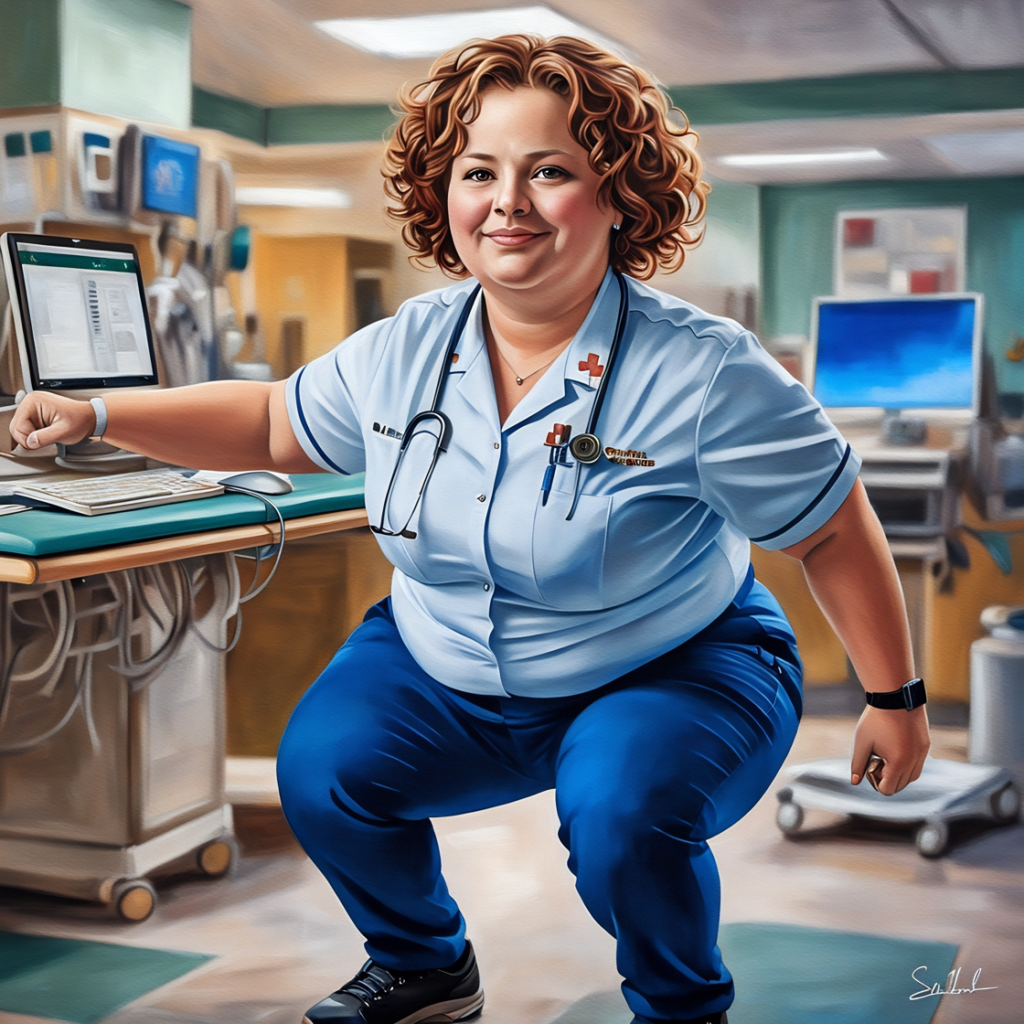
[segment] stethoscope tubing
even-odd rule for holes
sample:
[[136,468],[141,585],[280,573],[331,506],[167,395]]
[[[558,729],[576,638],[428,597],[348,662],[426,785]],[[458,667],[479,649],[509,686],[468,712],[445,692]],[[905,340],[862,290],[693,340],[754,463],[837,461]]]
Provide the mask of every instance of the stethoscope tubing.
[[[615,271],[620,290],[620,302],[615,331],[587,425],[586,433],[597,439],[596,429],[608,386],[615,364],[624,333],[629,310],[627,286],[621,273]],[[576,460],[573,493],[573,500],[566,516],[566,521],[572,520],[578,504],[580,495],[580,479],[583,462]],[[598,448],[600,452],[600,443],[598,439]]]
[[[414,516],[441,451],[446,451],[452,430],[450,420],[439,408],[449,373],[450,365],[482,286],[478,283],[465,302],[453,330],[444,354],[431,406],[413,416],[403,436],[397,461],[387,488],[381,510],[380,527],[370,527],[377,534],[396,535],[384,527],[388,504],[403,452],[413,436],[413,427],[424,419],[435,418],[442,422],[442,435],[428,472],[421,486],[409,520]],[[588,421],[586,434],[593,436],[600,452],[600,444],[595,432],[624,333],[629,310],[627,285],[622,274],[615,271],[620,291],[620,301],[615,331]],[[566,520],[572,520],[580,498],[579,486],[582,462],[577,459],[575,466],[574,495]],[[416,534],[408,530],[408,523],[396,534],[413,540]],[[553,462],[546,468],[545,482],[548,486],[555,467]]]
[[478,294],[481,290],[481,285],[477,284],[464,305],[452,334],[443,359],[432,403],[428,411],[432,413],[438,413],[452,358],[464,332],[467,323]]
[[[453,355],[462,335],[481,286],[477,284],[463,306],[444,354],[431,406],[428,410],[423,410],[413,416],[403,434],[398,456],[382,502],[379,526],[370,525],[371,531],[379,535],[403,537],[407,539],[415,539],[416,533],[407,529],[414,516],[437,463],[440,453],[446,451],[452,434],[451,420],[439,408]],[[413,437],[416,425],[431,419],[436,420],[441,426],[441,431],[431,463],[419,489],[415,503],[404,526],[399,531],[393,531],[384,526],[390,499],[403,454]]]

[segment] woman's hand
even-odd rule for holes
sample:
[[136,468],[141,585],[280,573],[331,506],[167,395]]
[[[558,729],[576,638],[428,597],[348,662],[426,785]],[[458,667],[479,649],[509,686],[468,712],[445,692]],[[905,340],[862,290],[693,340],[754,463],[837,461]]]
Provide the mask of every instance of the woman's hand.
[[[857,482],[841,507],[824,526],[802,542],[783,550],[802,561],[805,577],[818,604],[842,642],[866,691],[891,693],[916,676],[910,636],[901,587],[885,535],[869,503],[861,481]],[[919,776],[929,746],[927,717],[923,706],[908,713],[905,709],[889,710],[867,706],[857,726],[850,780],[859,785],[872,753],[886,761],[877,776],[880,793],[893,795]]]
[[909,712],[904,709],[890,710],[867,706],[858,723],[854,739],[854,750],[851,767],[851,783],[858,785],[864,776],[868,762],[872,755],[878,756],[884,763],[875,777],[878,791],[885,795],[892,795],[920,776],[930,743],[925,707],[921,706]]
[[74,444],[90,436],[95,429],[96,417],[95,411],[89,401],[80,401],[42,391],[35,391],[25,396],[19,404],[11,422],[10,431],[13,438],[26,449],[37,449],[53,443]]

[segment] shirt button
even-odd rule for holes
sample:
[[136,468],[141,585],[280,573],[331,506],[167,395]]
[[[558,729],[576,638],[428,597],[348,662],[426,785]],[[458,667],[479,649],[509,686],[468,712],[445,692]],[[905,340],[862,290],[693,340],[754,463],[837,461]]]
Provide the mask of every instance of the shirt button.
[[500,443],[495,441],[493,445],[494,449],[500,449]]
[[484,583],[483,586],[483,590],[486,592],[490,590],[491,586],[489,583]]
[[476,497],[479,502],[485,502],[487,497],[486,494],[478,494]]

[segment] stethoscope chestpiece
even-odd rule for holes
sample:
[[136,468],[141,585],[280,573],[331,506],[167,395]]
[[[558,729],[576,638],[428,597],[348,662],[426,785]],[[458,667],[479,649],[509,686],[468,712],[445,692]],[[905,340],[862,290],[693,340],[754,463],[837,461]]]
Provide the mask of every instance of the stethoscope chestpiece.
[[576,461],[585,465],[594,464],[601,456],[601,444],[599,438],[591,433],[583,433],[573,438],[569,444],[570,453]]

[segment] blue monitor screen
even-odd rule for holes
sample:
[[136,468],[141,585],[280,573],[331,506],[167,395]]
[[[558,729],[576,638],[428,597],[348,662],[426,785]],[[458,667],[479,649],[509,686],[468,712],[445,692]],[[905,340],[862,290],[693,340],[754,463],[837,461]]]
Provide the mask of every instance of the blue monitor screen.
[[938,408],[970,408],[974,405],[976,336],[980,337],[980,295],[949,295],[920,298],[834,301],[819,300],[816,306],[816,358],[814,395],[825,407]]
[[142,207],[151,211],[195,217],[197,210],[197,194],[200,153],[198,146],[155,136],[144,136],[143,141],[142,164]]

